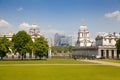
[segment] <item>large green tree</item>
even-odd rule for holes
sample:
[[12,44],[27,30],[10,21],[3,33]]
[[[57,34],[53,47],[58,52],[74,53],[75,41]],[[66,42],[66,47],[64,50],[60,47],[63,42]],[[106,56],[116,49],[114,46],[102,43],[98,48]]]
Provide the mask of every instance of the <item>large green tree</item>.
[[11,42],[9,41],[10,40],[5,37],[7,36],[2,37],[4,38],[0,38],[0,56],[2,60],[4,56],[5,58],[6,54],[7,53],[10,51],[9,48],[11,44]]
[[26,49],[28,53],[29,51],[29,58],[32,58],[32,52],[34,48],[32,38],[26,45]]
[[41,36],[40,37],[35,39],[34,46],[34,52],[35,56],[39,57],[40,60],[43,56],[47,56],[48,52],[48,43],[46,39],[45,41],[45,38]]
[[119,54],[120,52],[120,37],[116,42],[116,44],[115,45],[118,51]]
[[19,53],[22,58],[21,58],[23,61],[24,55],[25,57],[27,52],[31,52],[32,50],[31,45],[32,47],[32,43],[33,43],[31,38],[29,34],[26,33],[28,32],[23,31],[19,31],[17,34],[13,35],[12,39],[14,50],[14,51]]

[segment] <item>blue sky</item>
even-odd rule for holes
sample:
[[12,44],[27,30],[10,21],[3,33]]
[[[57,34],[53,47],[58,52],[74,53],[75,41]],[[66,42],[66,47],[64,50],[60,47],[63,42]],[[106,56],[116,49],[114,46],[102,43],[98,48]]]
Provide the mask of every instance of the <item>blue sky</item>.
[[120,32],[120,0],[0,0],[0,32],[8,32],[13,31],[11,32],[16,32],[19,30],[23,29],[27,30],[24,28],[28,27],[35,21],[37,22],[38,26],[43,34],[48,35],[53,34],[57,32],[59,33],[63,33],[67,35],[77,35],[78,30],[81,24],[82,20],[84,20],[90,32],[92,37],[94,37],[97,32]]

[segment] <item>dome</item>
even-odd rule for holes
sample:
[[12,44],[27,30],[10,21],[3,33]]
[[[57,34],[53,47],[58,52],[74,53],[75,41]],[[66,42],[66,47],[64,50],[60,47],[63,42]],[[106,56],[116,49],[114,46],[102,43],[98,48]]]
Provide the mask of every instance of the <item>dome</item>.
[[82,25],[80,27],[80,31],[84,31],[82,30],[87,31],[88,31],[87,27],[84,22],[85,21],[82,21]]
[[80,29],[87,29],[87,26],[82,25],[81,27],[80,25]]
[[88,26],[83,25],[81,26],[80,27],[80,31],[86,30],[84,31],[88,30],[87,27]]

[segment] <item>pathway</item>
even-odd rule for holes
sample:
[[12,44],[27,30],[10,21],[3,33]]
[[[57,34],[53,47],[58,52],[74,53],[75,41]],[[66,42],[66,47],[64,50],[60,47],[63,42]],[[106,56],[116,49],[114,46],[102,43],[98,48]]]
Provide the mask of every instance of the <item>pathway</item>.
[[120,63],[108,62],[95,60],[82,60],[80,61],[91,62],[98,63],[102,65],[108,65],[115,66],[119,66],[120,68]]

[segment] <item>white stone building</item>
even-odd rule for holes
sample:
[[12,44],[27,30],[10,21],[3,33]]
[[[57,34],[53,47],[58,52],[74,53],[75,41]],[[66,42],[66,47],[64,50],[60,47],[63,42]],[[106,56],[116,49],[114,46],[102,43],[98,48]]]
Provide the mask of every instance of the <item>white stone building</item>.
[[87,47],[92,45],[92,40],[90,40],[90,37],[89,32],[86,25],[85,25],[83,22],[81,27],[80,25],[80,28],[78,32],[78,37],[76,45],[76,47]]
[[97,37],[95,38],[96,42],[96,46],[98,47],[98,55],[102,57],[109,58],[119,58],[119,53],[118,55],[117,50],[115,46],[116,42],[117,39],[120,38],[120,34],[115,32],[113,33],[101,33],[97,34]]
[[117,53],[117,50],[115,46],[116,42],[117,39],[120,38],[120,33],[114,33],[116,32],[112,33],[102,33],[102,32],[97,34],[96,39],[95,37],[95,42],[91,40],[90,41],[89,32],[87,28],[83,23],[79,30],[78,35],[77,43],[76,43],[75,47],[74,47],[72,52],[72,56],[76,58],[76,57],[79,58],[81,57],[84,58],[82,57],[87,58],[94,58],[92,57],[101,58],[112,58],[116,59],[116,58],[118,59],[120,55]]
[[10,32],[11,33],[0,33],[0,38],[4,37],[5,36],[10,40],[12,40],[12,37],[14,33]]

